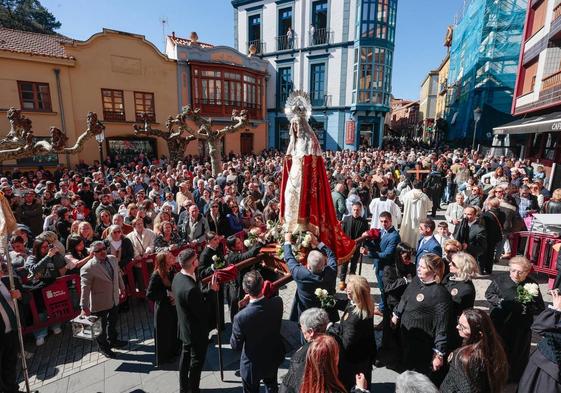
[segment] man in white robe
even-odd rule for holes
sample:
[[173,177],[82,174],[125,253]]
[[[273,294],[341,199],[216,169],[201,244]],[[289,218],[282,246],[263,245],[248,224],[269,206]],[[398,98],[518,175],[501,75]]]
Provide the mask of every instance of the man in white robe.
[[401,211],[398,205],[392,200],[387,197],[388,193],[388,189],[383,187],[380,191],[380,197],[372,200],[369,206],[369,210],[371,213],[373,218],[371,221],[371,228],[375,228],[382,229],[380,222],[380,220],[376,219],[381,213],[385,211],[390,212],[392,218],[392,222],[397,226],[401,223],[402,217]]
[[419,235],[419,221],[427,216],[432,209],[432,202],[428,196],[422,191],[422,183],[419,181],[415,181],[413,189],[404,195],[402,200],[404,205],[403,218],[400,229],[400,233],[401,241],[415,248]]

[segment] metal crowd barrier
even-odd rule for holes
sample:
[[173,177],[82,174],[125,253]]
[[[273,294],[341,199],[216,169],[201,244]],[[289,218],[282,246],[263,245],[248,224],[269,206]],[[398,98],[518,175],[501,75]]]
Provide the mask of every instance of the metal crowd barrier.
[[561,242],[560,234],[552,233],[547,233],[524,231],[510,234],[511,249],[513,255],[522,255],[529,259],[532,264],[535,271],[547,274],[550,278],[550,288],[558,272],[556,264],[558,256],[558,252],[553,249],[554,245]]

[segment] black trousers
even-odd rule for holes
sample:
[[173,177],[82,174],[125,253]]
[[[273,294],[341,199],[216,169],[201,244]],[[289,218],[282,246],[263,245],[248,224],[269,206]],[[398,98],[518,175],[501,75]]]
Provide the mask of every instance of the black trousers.
[[206,339],[204,343],[183,344],[179,365],[179,371],[180,393],[200,393],[200,382],[202,370],[206,356],[207,348],[207,342]]
[[10,393],[19,391],[19,387],[16,381],[17,375],[16,369],[18,361],[17,356],[19,352],[19,339],[16,330],[12,330],[11,332],[0,335],[0,392]]
[[102,330],[101,334],[97,338],[98,345],[102,348],[106,349],[110,349],[110,343],[116,341],[118,336],[116,328],[118,316],[118,306],[115,306],[110,309],[93,313],[91,314],[101,318]]
[[355,274],[356,272],[357,264],[361,256],[360,251],[358,246],[357,249],[353,255],[350,261],[350,262],[343,264],[339,266],[339,280],[343,282],[346,280],[347,273],[351,274]]
[[247,375],[242,378],[243,388],[244,393],[260,393],[260,382],[262,379],[265,386],[265,391],[268,393],[277,393],[279,390],[277,380],[277,374],[278,370],[274,370],[270,375],[265,376],[261,376],[251,375],[251,372]]

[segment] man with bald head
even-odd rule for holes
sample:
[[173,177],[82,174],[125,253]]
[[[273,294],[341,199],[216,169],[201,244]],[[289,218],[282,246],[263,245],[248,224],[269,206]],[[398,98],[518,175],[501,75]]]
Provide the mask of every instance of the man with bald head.
[[[283,247],[284,253],[284,258],[287,263],[291,274],[297,286],[290,316],[290,320],[297,322],[302,312],[312,307],[321,307],[321,303],[319,299],[314,293],[317,288],[325,289],[331,295],[335,295],[335,290],[337,274],[337,261],[334,252],[321,242],[313,235],[310,244],[313,249],[308,254],[306,266],[299,263],[294,256],[292,248],[292,234],[288,232],[285,236],[285,242]],[[339,319],[337,310],[331,309],[328,311],[331,321],[336,321]]]

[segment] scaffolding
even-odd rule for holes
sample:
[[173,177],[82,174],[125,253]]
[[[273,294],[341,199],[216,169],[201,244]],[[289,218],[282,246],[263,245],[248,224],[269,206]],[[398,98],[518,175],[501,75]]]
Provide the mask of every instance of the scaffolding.
[[456,17],[450,54],[449,88],[445,118],[449,125],[448,140],[472,140],[474,127],[473,111],[478,107],[482,110],[481,120],[478,124],[476,139],[481,142],[490,140],[490,134],[493,127],[512,120],[511,109],[527,6],[527,0],[466,0],[462,9]]

